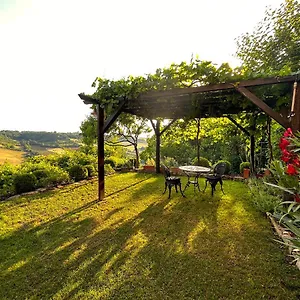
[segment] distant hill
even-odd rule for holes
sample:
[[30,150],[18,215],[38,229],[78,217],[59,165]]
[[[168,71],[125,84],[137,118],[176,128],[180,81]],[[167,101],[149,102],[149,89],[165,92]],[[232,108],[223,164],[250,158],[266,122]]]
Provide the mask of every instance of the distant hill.
[[[81,143],[80,132],[72,133],[48,132],[24,131],[18,131],[2,130],[0,133],[0,149],[4,149],[18,151],[24,152],[23,153],[23,157],[26,157],[35,155],[40,154],[46,155],[50,153],[61,151],[62,148],[78,148]],[[13,157],[12,153],[8,151],[1,151],[0,163],[4,161],[11,161]],[[15,156],[18,157],[22,155],[22,154],[16,152]]]
[[21,145],[25,143],[31,146],[35,145],[43,147],[60,148],[78,147],[80,144],[80,132],[72,133],[48,132],[24,131],[14,131],[4,130],[0,132],[0,143],[3,145],[17,146],[17,144]]

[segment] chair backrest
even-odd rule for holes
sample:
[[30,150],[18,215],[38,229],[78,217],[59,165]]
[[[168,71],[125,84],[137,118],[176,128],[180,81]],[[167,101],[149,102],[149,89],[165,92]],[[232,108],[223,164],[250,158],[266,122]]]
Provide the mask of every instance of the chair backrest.
[[221,176],[224,175],[226,168],[226,163],[222,162],[220,163],[218,163],[214,168],[214,174]]
[[164,165],[162,165],[162,166],[164,170],[164,175],[167,179],[167,177],[171,177],[171,173],[169,169],[169,168]]

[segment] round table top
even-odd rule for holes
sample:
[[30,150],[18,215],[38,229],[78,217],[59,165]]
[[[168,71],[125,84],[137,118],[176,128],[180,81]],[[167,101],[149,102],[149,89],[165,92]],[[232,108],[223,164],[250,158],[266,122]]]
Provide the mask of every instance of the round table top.
[[211,171],[211,169],[206,167],[198,166],[180,166],[179,169],[186,172],[204,173],[207,173]]

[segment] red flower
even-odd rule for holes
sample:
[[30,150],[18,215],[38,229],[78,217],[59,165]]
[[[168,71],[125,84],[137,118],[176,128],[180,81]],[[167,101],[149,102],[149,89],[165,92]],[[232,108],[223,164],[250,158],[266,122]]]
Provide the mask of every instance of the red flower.
[[287,165],[287,169],[286,173],[290,175],[294,175],[298,174],[298,172],[294,165],[290,164]]
[[284,133],[284,137],[292,137],[293,135],[291,128],[288,128]]
[[282,150],[286,149],[289,144],[290,146],[290,143],[287,139],[283,138],[281,138],[280,141],[279,146],[281,150]]
[[295,194],[294,196],[294,200],[297,202],[300,202],[300,198],[299,194]]
[[292,161],[292,162],[295,166],[299,168],[300,166],[300,161],[298,157],[295,157]]

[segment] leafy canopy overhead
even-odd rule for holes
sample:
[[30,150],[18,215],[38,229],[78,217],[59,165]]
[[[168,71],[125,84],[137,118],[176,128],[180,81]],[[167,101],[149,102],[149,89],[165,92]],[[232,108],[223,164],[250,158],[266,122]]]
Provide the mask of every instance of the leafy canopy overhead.
[[241,59],[246,70],[257,73],[271,75],[269,74],[283,75],[300,70],[300,3],[296,0],[285,0],[277,10],[267,9],[265,13],[265,17],[258,25],[253,32],[244,34],[237,39],[237,57]]
[[173,88],[192,87],[209,84],[218,83],[229,81],[233,81],[241,78],[241,74],[239,69],[232,69],[227,63],[217,66],[209,61],[203,61],[192,57],[189,63],[187,62],[181,62],[180,64],[172,63],[169,67],[157,69],[154,74],[148,74],[144,76],[130,76],[115,81],[113,80],[97,77],[91,86],[96,87],[96,91],[93,95],[94,98],[99,99],[100,103],[105,105],[105,109],[109,112],[111,111],[112,107],[119,103],[120,99],[126,98],[129,99],[136,98],[142,93],[152,90],[168,90]]

